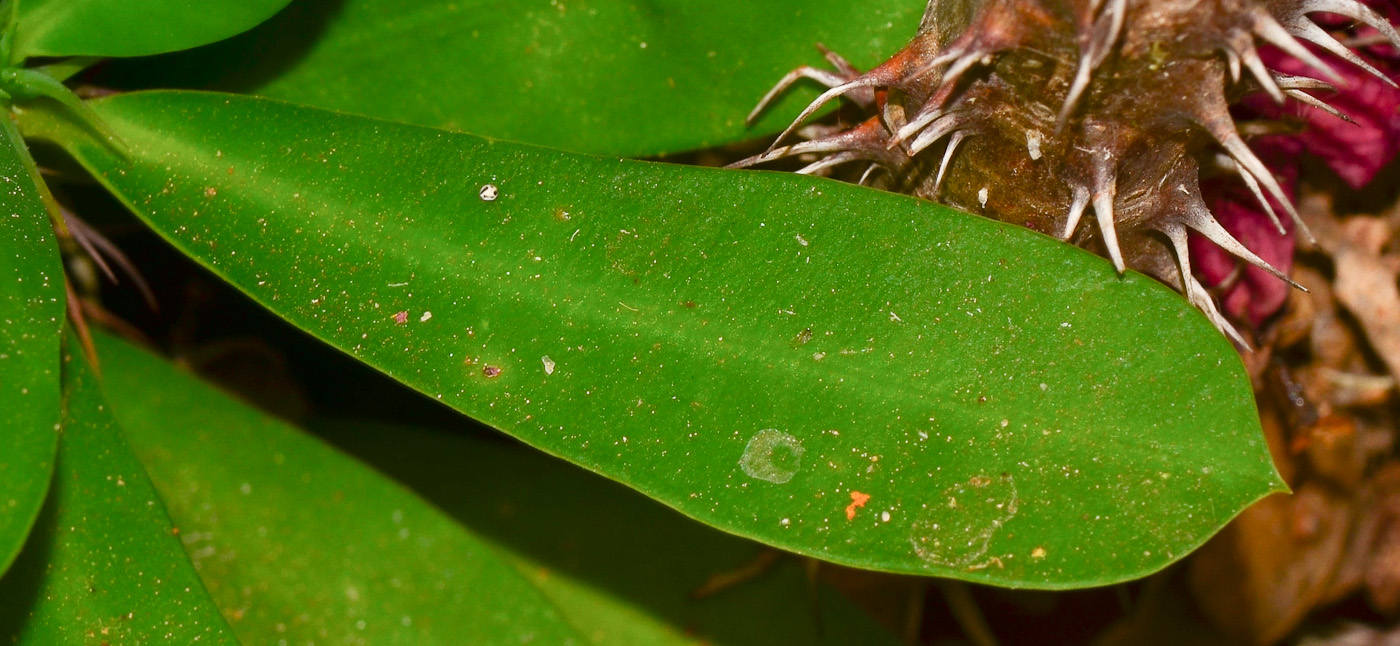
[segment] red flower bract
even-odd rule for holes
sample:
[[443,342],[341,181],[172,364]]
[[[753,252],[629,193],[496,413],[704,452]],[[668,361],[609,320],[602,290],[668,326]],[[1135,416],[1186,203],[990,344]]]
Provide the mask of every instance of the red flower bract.
[[[1241,118],[1295,121],[1302,125],[1297,134],[1265,136],[1251,142],[1251,146],[1278,178],[1281,185],[1292,197],[1298,181],[1300,156],[1306,154],[1320,159],[1348,185],[1358,189],[1370,183],[1384,166],[1392,162],[1400,151],[1400,90],[1357,67],[1333,66],[1344,83],[1341,92],[1327,98],[1328,103],[1351,119],[1351,123],[1315,108],[1291,102],[1280,106],[1261,93],[1244,99],[1236,109]],[[1236,258],[1205,240],[1197,238],[1190,243],[1194,266],[1206,285],[1224,286],[1220,298],[1225,313],[1238,320],[1247,320],[1257,327],[1280,309],[1286,300],[1289,287],[1263,270],[1237,262]],[[1294,240],[1291,222],[1283,221],[1288,233],[1281,237],[1256,199],[1235,182],[1216,181],[1204,187],[1214,214],[1228,231],[1267,262],[1286,272],[1291,268]],[[1387,44],[1362,49],[1368,62],[1390,77],[1400,71],[1400,55]],[[1314,72],[1306,64],[1273,49],[1262,52],[1268,66],[1283,73],[1304,76]],[[1371,2],[1372,7],[1393,20],[1400,16],[1400,11],[1394,2]],[[1376,32],[1367,28],[1356,30],[1355,37],[1364,41]],[[1347,22],[1321,22],[1327,27],[1346,28]]]

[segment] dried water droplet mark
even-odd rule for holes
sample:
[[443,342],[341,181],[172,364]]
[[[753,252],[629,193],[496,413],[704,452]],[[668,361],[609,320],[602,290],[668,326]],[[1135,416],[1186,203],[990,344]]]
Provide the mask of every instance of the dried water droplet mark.
[[495,201],[499,196],[499,188],[493,184],[484,184],[479,191],[479,196],[483,201],[490,202]]
[[805,451],[800,441],[792,435],[773,429],[764,429],[755,434],[749,441],[739,463],[742,470],[750,477],[778,484],[787,483],[800,468],[800,459]]
[[910,541],[916,554],[930,564],[959,568],[978,569],[992,563],[997,557],[985,558],[995,533],[1016,515],[1019,500],[1013,477],[1009,475],[993,476],[978,475],[943,490],[939,497],[927,503],[917,512]]

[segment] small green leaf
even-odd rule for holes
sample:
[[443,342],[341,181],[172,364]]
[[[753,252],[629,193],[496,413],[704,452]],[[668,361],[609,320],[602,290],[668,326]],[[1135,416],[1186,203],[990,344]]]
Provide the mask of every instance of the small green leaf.
[[82,356],[71,356],[64,365],[63,429],[52,491],[26,548],[0,585],[0,638],[19,644],[45,646],[60,644],[237,644],[184,553],[158,497],[139,462],[132,456],[117,422],[112,417],[95,374]]
[[137,93],[110,98],[93,106],[132,147],[130,164],[36,114],[29,126],[61,141],[134,211],[174,244],[297,326],[436,399],[535,445],[646,493],[706,523],[797,552],[860,567],[1042,588],[1100,585],[1148,574],[1185,555],[1252,501],[1282,488],[1262,439],[1248,381],[1234,349],[1177,294],[1137,273],[1119,277],[1105,261],[1047,237],[903,196],[799,176],[596,159],[243,97],[187,93]]
[[19,0],[18,26],[12,59],[17,61],[36,56],[141,56],[175,51],[212,43],[243,32],[261,23],[287,5],[289,0],[76,0]]
[[45,205],[24,160],[28,154],[8,115],[0,115],[0,201],[0,448],[0,574],[4,573],[21,549],[44,500],[52,472],[61,408],[60,338],[65,312],[62,267]]
[[[383,477],[264,414],[239,403],[133,347],[101,334],[94,336],[103,354],[114,408],[180,526],[185,543],[201,575],[241,639],[250,644],[266,643],[275,635],[292,643],[463,644],[579,643],[573,631],[544,597],[485,545],[425,503]],[[144,384],[162,384],[158,392]]]
[[710,575],[752,559],[757,546],[688,521],[639,495],[551,459],[488,443],[384,427],[334,425],[369,450],[389,457],[399,474],[429,492],[461,525],[371,469],[122,342],[99,334],[95,339],[102,353],[113,406],[169,506],[205,581],[246,643],[264,643],[272,633],[293,643],[309,641],[429,644],[521,643],[528,634],[538,643],[564,643],[573,633],[555,612],[555,607],[594,644],[691,644],[710,636],[712,644],[880,644],[880,630],[829,590],[823,597],[824,639],[818,641],[802,572],[795,564],[704,604],[687,600],[687,593]]
[[151,87],[195,87],[255,94],[329,109],[596,154],[647,156],[713,146],[777,132],[823,87],[805,79],[750,130],[742,121],[763,95],[789,71],[805,63],[830,68],[815,46],[820,42],[865,68],[895,52],[915,32],[926,0],[851,2],[839,0],[581,0],[416,0],[351,0],[300,3],[256,31],[222,44],[159,61],[131,61],[114,74]]

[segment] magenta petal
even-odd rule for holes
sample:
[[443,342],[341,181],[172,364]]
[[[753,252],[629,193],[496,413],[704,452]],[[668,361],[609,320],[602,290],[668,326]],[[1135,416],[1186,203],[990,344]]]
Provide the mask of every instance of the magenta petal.
[[[1294,104],[1264,107],[1255,102],[1250,105],[1266,115],[1275,116],[1287,110],[1305,122],[1305,129],[1295,136],[1307,152],[1323,160],[1343,179],[1354,188],[1360,188],[1370,182],[1380,170],[1400,153],[1400,91],[1359,69],[1337,66],[1337,70],[1347,81],[1347,88],[1334,95],[1316,94],[1320,98],[1350,117],[1356,123],[1348,123],[1317,109]],[[1280,59],[1273,64],[1277,69],[1288,74],[1307,75],[1310,69],[1293,59]]]

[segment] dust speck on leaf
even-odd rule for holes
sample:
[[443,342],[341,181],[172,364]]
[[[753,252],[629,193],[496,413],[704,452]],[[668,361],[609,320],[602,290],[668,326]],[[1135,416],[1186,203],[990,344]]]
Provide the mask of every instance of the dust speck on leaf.
[[502,372],[502,368],[489,364],[485,364],[482,369],[482,374],[489,379],[499,376]]
[[424,311],[420,318],[419,317],[420,322],[426,322],[431,319],[433,315],[430,311]]
[[546,355],[541,358],[545,373],[551,376],[554,372],[556,364],[549,356]]
[[740,468],[750,477],[778,484],[786,483],[793,477],[800,467],[800,459],[805,451],[800,441],[792,435],[773,429],[764,429],[755,434],[748,442],[740,461]]
[[213,197],[217,195],[217,189],[214,187],[207,187],[204,192],[205,197]]
[[799,332],[793,340],[792,345],[794,348],[802,346],[811,341],[813,334],[811,328],[807,328]]

